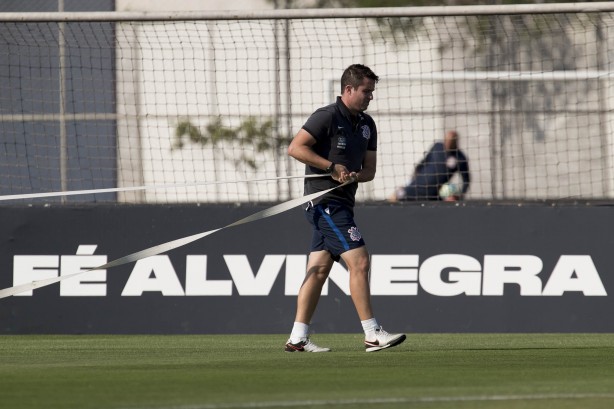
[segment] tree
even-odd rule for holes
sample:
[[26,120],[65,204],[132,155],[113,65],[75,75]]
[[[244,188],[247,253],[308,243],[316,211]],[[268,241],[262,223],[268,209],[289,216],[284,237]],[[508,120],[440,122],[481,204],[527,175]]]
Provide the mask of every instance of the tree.
[[243,165],[255,170],[259,165],[254,153],[277,152],[281,144],[289,144],[289,138],[273,138],[275,124],[272,119],[259,120],[251,116],[245,119],[236,127],[224,125],[222,117],[218,116],[205,126],[203,130],[194,125],[188,120],[182,120],[176,127],[173,149],[182,149],[185,144],[184,140],[186,136],[189,141],[205,146],[209,145],[214,148],[218,148],[222,144],[228,144],[238,147],[239,156],[234,155],[230,158],[227,152],[235,152],[235,149],[220,149],[215,152],[221,152],[225,159],[232,161],[237,168]]

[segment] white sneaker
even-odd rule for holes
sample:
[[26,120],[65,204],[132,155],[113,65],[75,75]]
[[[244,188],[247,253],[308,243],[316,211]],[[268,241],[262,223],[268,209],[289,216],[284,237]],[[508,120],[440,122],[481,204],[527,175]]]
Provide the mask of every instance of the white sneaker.
[[293,344],[289,338],[285,346],[285,352],[329,352],[332,350],[329,348],[320,347],[315,344],[308,338],[304,338],[297,343]]
[[365,348],[366,352],[373,352],[381,350],[387,348],[396,346],[402,343],[406,338],[406,334],[390,334],[381,327],[375,330],[376,337],[375,341],[371,341],[365,340]]

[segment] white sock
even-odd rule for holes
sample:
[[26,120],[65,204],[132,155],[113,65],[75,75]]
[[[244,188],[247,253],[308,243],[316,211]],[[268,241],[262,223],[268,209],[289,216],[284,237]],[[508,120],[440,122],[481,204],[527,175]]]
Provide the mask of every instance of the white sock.
[[379,326],[376,319],[375,318],[371,318],[371,319],[361,321],[362,326],[365,334],[365,340],[366,340],[370,341],[375,340],[376,336],[375,335],[375,330],[379,328]]
[[297,343],[304,339],[308,337],[309,329],[309,325],[304,323],[298,322],[294,322],[294,323],[290,337],[290,342],[293,343]]

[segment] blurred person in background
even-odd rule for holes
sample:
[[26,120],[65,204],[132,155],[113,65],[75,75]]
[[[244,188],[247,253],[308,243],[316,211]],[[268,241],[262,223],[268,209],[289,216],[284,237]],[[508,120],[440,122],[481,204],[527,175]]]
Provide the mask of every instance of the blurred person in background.
[[[389,202],[408,201],[435,201],[439,200],[452,201],[461,200],[470,187],[470,174],[468,160],[463,151],[459,149],[458,144],[459,134],[454,130],[448,130],[443,141],[435,143],[416,167],[411,180],[407,185],[398,187],[388,199]],[[453,176],[458,173],[462,180],[462,187],[450,182]]]

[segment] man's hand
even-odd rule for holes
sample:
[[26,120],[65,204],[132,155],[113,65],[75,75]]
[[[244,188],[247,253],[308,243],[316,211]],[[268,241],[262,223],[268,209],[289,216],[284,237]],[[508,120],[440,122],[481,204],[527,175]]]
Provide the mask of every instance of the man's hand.
[[395,203],[399,201],[397,197],[397,196],[396,192],[388,196],[387,201],[390,203]]
[[355,172],[351,172],[343,165],[339,164],[335,164],[335,168],[331,176],[335,180],[341,183],[350,182],[358,182],[358,174]]

